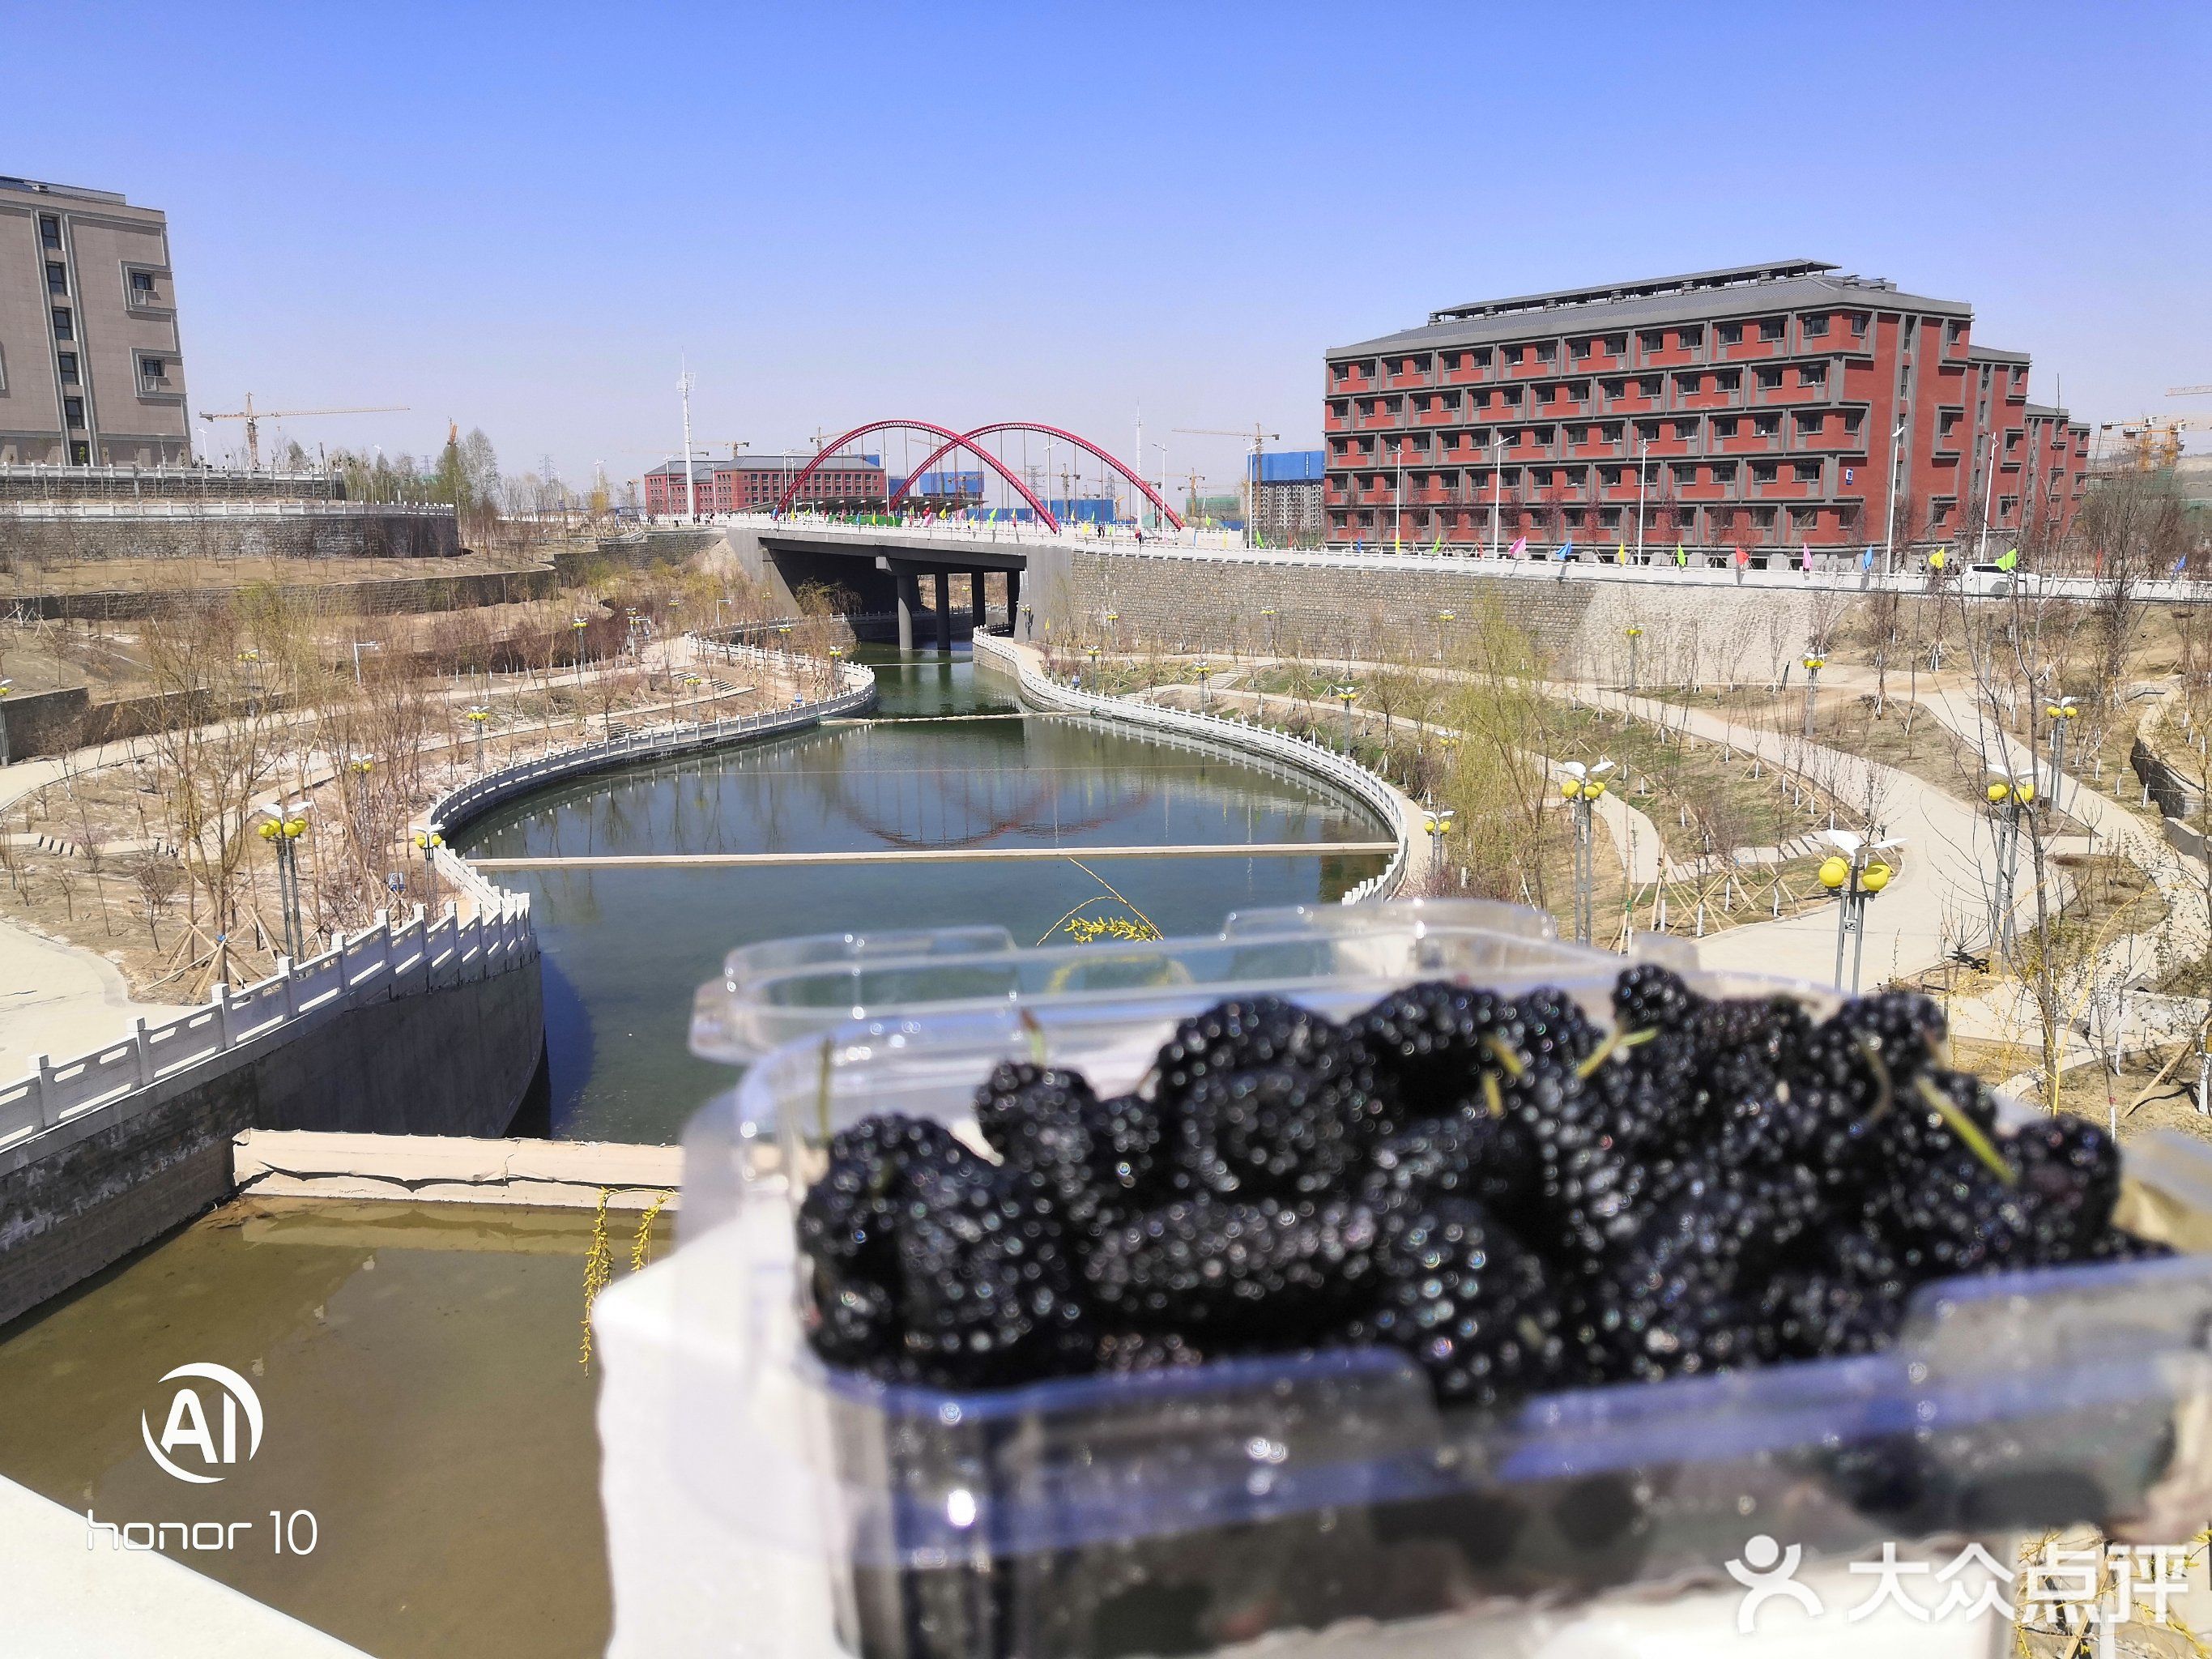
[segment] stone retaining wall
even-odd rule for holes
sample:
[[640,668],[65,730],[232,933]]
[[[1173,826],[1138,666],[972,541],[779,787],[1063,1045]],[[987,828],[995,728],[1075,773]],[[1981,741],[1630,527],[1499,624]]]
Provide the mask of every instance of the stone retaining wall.
[[233,503],[218,514],[185,514],[43,516],[32,512],[0,514],[0,558],[74,563],[110,558],[409,558],[453,556],[461,551],[458,524],[451,513],[379,512],[368,507],[318,513],[306,505],[262,515]]
[[1473,559],[1442,558],[1403,569],[1356,568],[1291,552],[1266,562],[1195,557],[1148,558],[1079,549],[1031,549],[1023,599],[1035,613],[1025,639],[1050,632],[1097,638],[1109,631],[1103,616],[1115,611],[1122,637],[1183,651],[1267,650],[1336,658],[1375,656],[1376,645],[1418,642],[1465,655],[1485,618],[1493,617],[1528,635],[1559,675],[1611,681],[1626,678],[1626,628],[1640,625],[1638,677],[1646,683],[1762,676],[1802,653],[1817,630],[1838,625],[1852,601],[1831,592],[1699,585],[1671,591],[1665,581],[1601,583],[1554,580],[1545,575],[1504,575]]

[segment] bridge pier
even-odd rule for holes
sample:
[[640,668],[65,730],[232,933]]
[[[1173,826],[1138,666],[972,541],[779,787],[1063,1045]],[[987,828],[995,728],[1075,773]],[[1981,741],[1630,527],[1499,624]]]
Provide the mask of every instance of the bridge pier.
[[898,647],[902,654],[915,651],[915,612],[921,608],[918,574],[915,566],[902,561],[888,561],[894,579],[896,605]]
[[933,606],[937,650],[942,655],[949,657],[952,652],[952,636],[950,611],[950,573],[943,568],[934,572]]
[[985,573],[980,570],[968,572],[970,584],[970,610],[971,632],[979,634],[986,631],[988,611]]
[[1010,637],[1022,638],[1019,615],[1020,582],[1020,571],[1009,568],[1005,574],[1006,592]]

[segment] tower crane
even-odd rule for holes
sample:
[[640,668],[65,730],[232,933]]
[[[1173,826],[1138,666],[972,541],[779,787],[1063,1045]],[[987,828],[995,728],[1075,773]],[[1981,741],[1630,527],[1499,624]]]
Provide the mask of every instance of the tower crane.
[[384,406],[317,409],[285,411],[257,410],[250,391],[245,397],[245,408],[239,411],[220,412],[201,411],[201,418],[210,422],[221,420],[241,420],[245,424],[250,471],[258,471],[258,428],[260,421],[381,412],[407,412],[406,406]]
[[2146,415],[2136,419],[2103,422],[2100,432],[2116,433],[2127,447],[2125,452],[2129,465],[2137,472],[2172,468],[2180,458],[2185,430],[2197,429],[2212,430],[2212,416],[2154,416]]
[[[1246,546],[1252,545],[1258,514],[1261,464],[1266,441],[1279,441],[1280,434],[1266,432],[1261,423],[1255,422],[1249,434],[1252,446],[1252,462],[1243,493],[1245,499],[1245,519],[1244,538]],[[1243,431],[1198,428],[1173,428],[1175,432],[1192,435],[1212,435],[1243,438],[1249,435]]]

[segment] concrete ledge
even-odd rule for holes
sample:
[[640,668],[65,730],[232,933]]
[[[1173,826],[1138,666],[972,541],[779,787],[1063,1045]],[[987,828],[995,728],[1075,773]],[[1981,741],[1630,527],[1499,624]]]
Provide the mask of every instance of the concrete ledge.
[[610,1208],[643,1209],[659,1200],[676,1209],[682,1173],[682,1147],[622,1144],[251,1129],[233,1138],[233,1182],[241,1194],[263,1196],[594,1207],[605,1190]]

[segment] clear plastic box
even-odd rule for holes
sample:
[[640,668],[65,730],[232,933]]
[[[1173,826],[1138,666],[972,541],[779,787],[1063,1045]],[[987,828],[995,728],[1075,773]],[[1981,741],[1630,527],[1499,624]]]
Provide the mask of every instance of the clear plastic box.
[[[869,1018],[776,1050],[686,1136],[685,1317],[698,1331],[678,1434],[736,1431],[747,1448],[744,1488],[699,1494],[759,1536],[830,1562],[840,1638],[863,1659],[1071,1659],[1204,1650],[1275,1632],[1457,1613],[1523,1598],[1565,1599],[1623,1585],[1710,1586],[1754,1533],[1801,1545],[1814,1562],[1935,1534],[2004,1540],[2021,1530],[2094,1522],[2124,1535],[2172,1543],[2195,1533],[2212,1495],[2212,1259],[2195,1255],[1924,1286],[1893,1352],[1653,1384],[1622,1384],[1535,1397],[1502,1416],[1440,1408],[1411,1360],[1380,1349],[1243,1359],[1133,1377],[1082,1377],[967,1395],[881,1383],[823,1368],[799,1340],[791,1215],[834,1132],[879,1110],[967,1121],[973,1090],[995,1060],[1045,1052],[1109,1091],[1133,1085],[1175,1021],[1237,989],[1273,989],[1340,1018],[1380,993],[1363,959],[1336,981],[1309,970],[1261,986],[1228,957],[1175,990],[1039,994],[979,1008],[954,974],[952,1006]],[[1507,990],[1559,984],[1601,1015],[1623,959],[1463,916],[1445,926],[1431,907],[1417,923],[1427,963],[1387,972],[1384,982],[1454,973]],[[2203,1235],[2212,1170],[2203,1148],[2174,1138],[2130,1152],[2130,1218]],[[1200,963],[1243,936],[1324,950],[1415,933],[1405,907],[1379,906],[1365,921],[1240,919],[1218,940],[1164,943],[1159,958]],[[1716,995],[1774,988],[1736,976],[1690,975]]]

